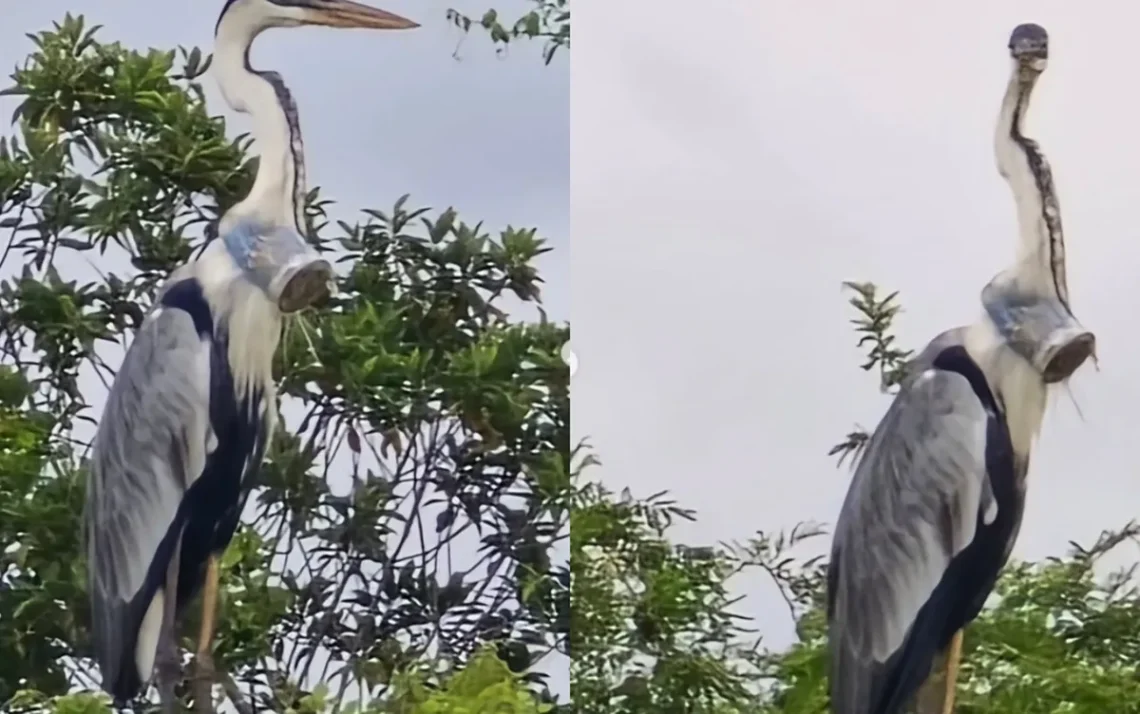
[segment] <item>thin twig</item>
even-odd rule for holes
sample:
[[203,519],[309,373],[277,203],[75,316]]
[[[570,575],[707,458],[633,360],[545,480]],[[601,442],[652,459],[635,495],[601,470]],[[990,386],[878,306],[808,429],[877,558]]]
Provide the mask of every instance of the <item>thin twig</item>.
[[233,678],[227,673],[222,673],[219,679],[227,697],[240,714],[254,714],[254,708],[241,692]]

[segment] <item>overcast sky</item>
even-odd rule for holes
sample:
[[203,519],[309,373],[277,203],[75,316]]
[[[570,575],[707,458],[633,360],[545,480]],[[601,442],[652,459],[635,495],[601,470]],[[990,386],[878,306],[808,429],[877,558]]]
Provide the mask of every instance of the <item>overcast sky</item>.
[[[1053,165],[1067,231],[1070,287],[1075,314],[1097,334],[1102,371],[1085,368],[1071,384],[1084,421],[1065,392],[1054,393],[1031,468],[1027,512],[1016,554],[1036,559],[1140,515],[1140,478],[1132,451],[1140,435],[1137,319],[1140,312],[1140,228],[1133,217],[1140,191],[1135,40],[1140,10],[1057,2],[916,4],[875,0],[856,4],[629,0],[578,5],[573,83],[574,349],[579,362],[573,393],[574,433],[591,438],[604,464],[596,475],[643,496],[663,488],[700,513],[698,523],[677,527],[677,538],[693,543],[746,537],[756,529],[778,529],[807,518],[833,523],[850,479],[825,454],[856,422],[872,429],[888,405],[874,377],[861,372],[841,280],[872,280],[901,293],[907,309],[898,326],[907,346],[920,347],[939,332],[977,317],[980,288],[1012,259],[1016,229],[1011,194],[995,169],[991,135],[1010,66],[1006,45],[1011,28],[1022,22],[1040,22],[1051,34],[1051,61],[1034,97],[1029,126]],[[758,576],[740,585],[771,644],[787,643],[792,628],[774,592]]]

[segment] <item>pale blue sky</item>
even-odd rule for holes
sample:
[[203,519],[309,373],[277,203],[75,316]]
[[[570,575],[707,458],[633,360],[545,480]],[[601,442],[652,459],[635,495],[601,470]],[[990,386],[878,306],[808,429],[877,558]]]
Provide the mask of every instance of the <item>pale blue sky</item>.
[[[1070,290],[1076,315],[1098,335],[1101,372],[1086,367],[1071,384],[1084,420],[1063,390],[1053,395],[1031,468],[1027,511],[1016,555],[1038,558],[1140,515],[1140,482],[1133,451],[1140,433],[1137,313],[1140,302],[1140,231],[1134,214],[1140,192],[1135,45],[1140,9],[1121,3],[1090,5],[1050,0],[937,4],[874,0],[859,3],[627,0],[578,4],[573,78],[574,349],[580,364],[574,379],[573,423],[576,436],[590,435],[603,461],[597,475],[618,488],[628,485],[642,496],[668,488],[681,503],[698,510],[698,522],[678,525],[676,537],[695,544],[745,537],[758,528],[777,529],[807,518],[833,523],[850,479],[825,454],[856,422],[872,429],[888,405],[874,378],[861,372],[841,280],[874,280],[903,294],[901,337],[908,346],[923,346],[934,334],[977,317],[979,289],[1013,258],[1015,231],[1012,197],[995,169],[991,136],[1008,71],[1009,31],[1020,22],[1040,22],[1051,34],[1053,58],[1036,94],[1029,124],[1053,165],[1067,234]],[[738,582],[743,604],[775,646],[793,635],[784,606],[760,576]]]

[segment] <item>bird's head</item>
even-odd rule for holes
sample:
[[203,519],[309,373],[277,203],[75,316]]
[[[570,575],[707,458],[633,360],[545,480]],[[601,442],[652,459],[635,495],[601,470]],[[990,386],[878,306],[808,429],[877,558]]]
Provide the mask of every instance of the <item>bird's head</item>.
[[271,27],[293,27],[303,25],[318,25],[343,28],[396,29],[410,29],[418,27],[417,23],[390,12],[348,0],[227,0],[219,17],[215,32],[219,32],[224,25],[232,24],[253,34]]
[[1034,68],[1039,71],[1044,69],[1044,63],[1048,58],[1048,33],[1042,26],[1032,23],[1017,25],[1011,33],[1008,45],[1011,56],[1015,62]]

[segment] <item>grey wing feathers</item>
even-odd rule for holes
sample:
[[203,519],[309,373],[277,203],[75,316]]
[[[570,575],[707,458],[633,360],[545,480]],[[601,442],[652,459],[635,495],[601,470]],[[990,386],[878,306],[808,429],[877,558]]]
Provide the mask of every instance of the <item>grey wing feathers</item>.
[[832,705],[838,714],[863,714],[871,704],[873,672],[901,645],[919,610],[939,582],[952,557],[973,539],[979,512],[984,512],[988,523],[996,514],[996,505],[985,469],[986,411],[967,380],[957,373],[928,369],[904,387],[875,432],[856,472],[836,529],[829,610],[831,650]]
[[200,339],[190,316],[180,309],[159,309],[147,318],[128,351],[110,393],[96,434],[89,477],[85,525],[94,643],[105,681],[115,680],[127,629],[128,605],[141,587],[157,548],[173,522],[186,487],[202,472],[207,438],[210,375],[208,345]]

